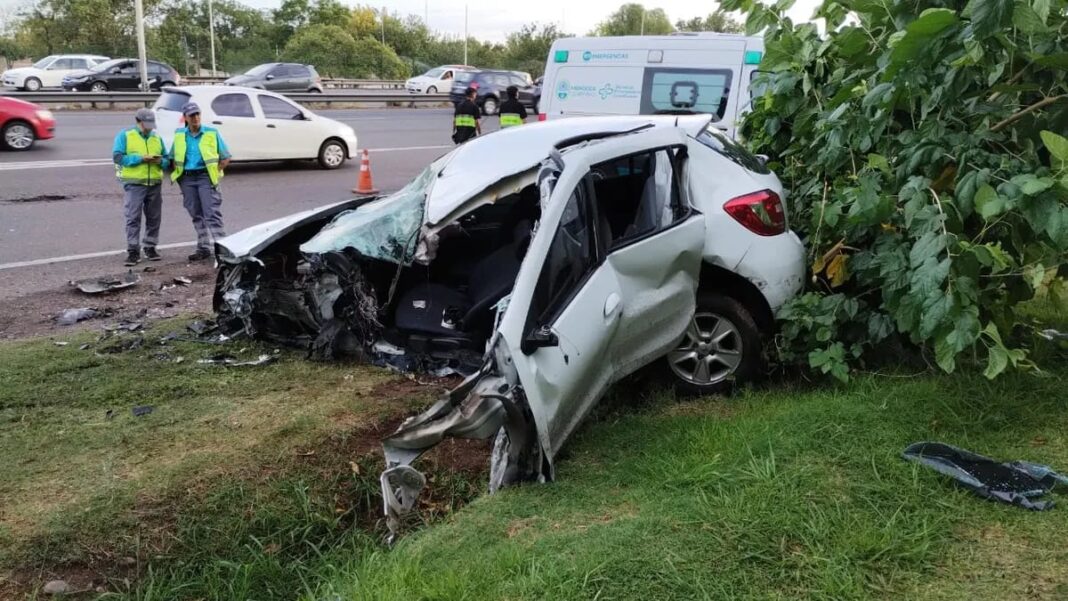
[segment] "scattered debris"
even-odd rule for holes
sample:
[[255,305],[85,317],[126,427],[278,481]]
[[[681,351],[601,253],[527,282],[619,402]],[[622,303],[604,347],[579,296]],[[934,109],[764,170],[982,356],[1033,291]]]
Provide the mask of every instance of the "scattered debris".
[[277,353],[273,355],[267,354],[259,355],[255,360],[247,361],[240,361],[237,357],[227,354],[218,354],[211,357],[199,360],[199,364],[221,365],[230,367],[249,366],[260,366],[272,363],[278,359]]
[[921,442],[910,445],[903,453],[903,459],[919,463],[953,479],[960,485],[985,498],[1037,511],[1047,510],[1054,506],[1054,501],[1041,501],[1036,499],[1050,492],[1057,485],[1068,486],[1068,477],[1058,473],[1048,466],[1021,461],[1000,463],[993,459],[942,443],[934,442]]
[[133,321],[124,319],[117,323],[104,326],[104,330],[107,332],[116,332],[120,331],[133,332],[143,329],[143,323],[141,322]]
[[215,321],[207,320],[196,320],[187,325],[188,329],[198,336],[203,336],[208,333],[215,331],[218,327]]
[[70,584],[62,580],[52,580],[45,584],[42,590],[43,593],[47,595],[66,595],[72,593],[73,589]]
[[137,561],[135,558],[126,556],[128,557],[122,557],[118,562],[120,566],[125,567],[132,567],[136,565]]
[[1057,330],[1053,329],[1046,329],[1039,332],[1039,335],[1043,338],[1049,341],[1068,341],[1068,333],[1061,332]]
[[92,346],[88,343],[84,344],[79,347],[79,350],[87,350]]
[[54,341],[54,346],[64,347],[69,345],[69,342],[65,341]]
[[147,405],[145,406],[137,406],[132,408],[132,413],[134,417],[139,417],[150,414],[154,411],[154,406]]
[[173,283],[183,286],[188,286],[193,283],[191,279],[183,276],[173,277]]
[[114,418],[114,414],[113,410],[109,409],[108,409],[105,414],[105,419],[107,420],[111,420]]
[[173,341],[181,339],[177,332],[170,332],[160,338],[159,343],[162,347]]
[[144,273],[152,273],[157,271],[156,267],[150,266],[146,266],[143,270]]
[[94,308],[85,307],[87,308],[68,309],[63,311],[60,315],[56,316],[55,320],[58,325],[65,326],[73,325],[78,322],[105,316],[103,313]]
[[162,352],[153,355],[153,358],[159,361],[163,362],[180,363],[184,362],[184,357],[180,356],[173,356],[168,353]]
[[91,278],[77,281],[71,281],[70,284],[86,294],[94,295],[129,288],[142,281],[139,275],[130,270],[126,274],[118,276],[108,276],[95,278]]
[[143,346],[144,342],[144,338],[140,335],[133,337],[127,337],[122,339],[111,345],[100,348],[97,352],[107,354],[116,354],[135,350]]

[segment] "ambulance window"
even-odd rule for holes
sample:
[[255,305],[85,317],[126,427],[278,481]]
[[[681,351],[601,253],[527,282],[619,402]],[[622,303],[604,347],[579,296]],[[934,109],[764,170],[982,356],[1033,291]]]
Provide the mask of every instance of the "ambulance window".
[[641,114],[671,113],[708,113],[716,116],[718,121],[725,116],[732,76],[731,70],[720,69],[646,68],[645,72],[642,93]]

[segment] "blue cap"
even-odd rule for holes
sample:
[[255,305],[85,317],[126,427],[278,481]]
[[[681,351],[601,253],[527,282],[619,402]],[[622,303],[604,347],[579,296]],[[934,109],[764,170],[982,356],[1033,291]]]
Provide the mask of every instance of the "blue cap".
[[195,114],[199,114],[201,111],[198,105],[194,102],[187,102],[182,108],[182,113],[186,116],[190,116]]

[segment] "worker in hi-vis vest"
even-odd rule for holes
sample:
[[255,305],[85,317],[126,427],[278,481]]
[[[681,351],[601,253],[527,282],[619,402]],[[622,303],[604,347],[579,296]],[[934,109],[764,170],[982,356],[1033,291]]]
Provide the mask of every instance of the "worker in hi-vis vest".
[[499,118],[500,128],[503,129],[515,126],[523,125],[528,116],[526,109],[518,100],[518,88],[515,86],[509,86],[506,90],[507,99],[500,105]]
[[197,237],[196,251],[187,258],[191,261],[199,261],[211,258],[215,240],[225,236],[221,210],[222,198],[219,186],[231,156],[218,130],[201,125],[201,111],[196,103],[188,102],[182,108],[186,126],[176,130],[171,156],[173,164],[172,179],[180,185],[184,205],[192,220]]
[[[164,169],[169,165],[164,142],[155,131],[155,115],[151,109],[143,108],[135,112],[135,127],[125,129],[118,134],[114,140],[112,157],[116,167],[116,174],[124,189],[124,210],[127,253],[125,265],[132,266],[140,262],[142,246],[145,258],[151,261],[157,261],[161,259],[156,249],[161,223],[162,202],[161,187]],[[141,231],[142,214],[144,218],[144,235],[142,244]]]
[[476,103],[477,89],[468,87],[465,91],[464,99],[455,105],[452,140],[457,144],[461,144],[481,134],[480,120],[481,112]]

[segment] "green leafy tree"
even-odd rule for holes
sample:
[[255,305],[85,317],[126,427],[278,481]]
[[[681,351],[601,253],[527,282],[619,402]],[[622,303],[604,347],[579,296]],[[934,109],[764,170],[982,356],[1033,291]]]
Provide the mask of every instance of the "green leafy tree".
[[764,74],[755,83],[758,94],[743,130],[754,150],[769,155],[790,196],[790,225],[807,240],[813,282],[808,292],[785,307],[780,344],[784,357],[845,379],[848,366],[864,365],[890,343],[923,350],[946,372],[975,356],[984,363],[986,377],[995,377],[1007,369],[1032,367],[1030,351],[1038,339],[1022,304],[1062,285],[1068,246],[1068,66],[1068,21],[1063,0],[948,0],[825,1],[817,14],[826,19],[827,35],[821,36],[813,24],[794,24],[783,14],[790,0],[768,7],[755,0],[726,0],[723,9],[746,11],[748,32],[765,31]]
[[285,60],[313,64],[323,76],[363,78],[377,77],[385,79],[405,78],[411,73],[408,65],[399,59],[394,51],[377,40],[367,37],[356,40],[342,27],[335,25],[309,25],[302,28],[291,38],[284,51]]
[[530,73],[534,78],[543,74],[547,58],[554,40],[567,36],[553,24],[545,25],[529,24],[523,26],[520,30],[509,35],[505,45],[505,65],[509,68]]
[[274,45],[283,47],[294,33],[309,22],[311,8],[308,0],[283,0],[280,6],[271,12],[274,23],[274,30],[272,34],[272,40]]
[[351,14],[350,9],[337,0],[317,0],[310,5],[308,15],[307,23],[313,25],[335,25],[344,27],[348,21]]
[[597,26],[592,35],[605,36],[658,35],[671,33],[674,29],[665,12],[660,8],[648,10],[641,4],[633,3],[628,3],[623,5],[615,12]]
[[[213,0],[217,67],[222,71],[231,73],[242,72],[257,64],[277,60],[280,48],[274,44],[275,25],[271,23],[265,13],[231,0]],[[209,68],[211,64],[210,53],[209,18],[206,2],[191,3],[175,0],[162,6],[160,23],[148,32],[148,52],[151,57],[163,60],[183,72],[192,74],[199,68]]]
[[742,33],[744,30],[744,25],[736,20],[729,14],[721,10],[717,10],[705,18],[695,17],[688,20],[681,20],[677,21],[675,27],[678,31],[689,32],[709,32],[732,33]]

